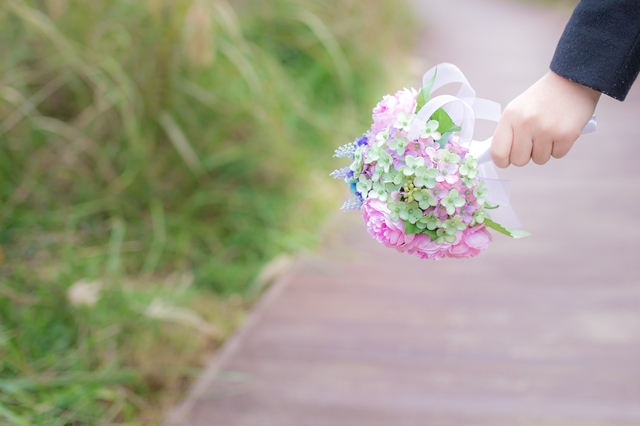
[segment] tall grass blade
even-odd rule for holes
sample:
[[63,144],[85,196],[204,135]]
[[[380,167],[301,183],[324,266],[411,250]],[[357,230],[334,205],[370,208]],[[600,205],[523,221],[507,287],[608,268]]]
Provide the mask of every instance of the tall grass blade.
[[159,122],[171,142],[184,161],[194,174],[194,175],[199,176],[205,174],[205,171],[201,164],[198,156],[178,124],[168,112],[162,111],[159,117]]
[[120,271],[121,263],[122,246],[126,231],[126,226],[124,222],[121,218],[117,217],[113,219],[113,223],[111,235],[109,242],[109,252],[107,264],[107,271],[111,274],[115,274]]
[[41,89],[28,99],[23,99],[23,102],[18,107],[15,112],[8,116],[0,125],[0,138],[9,131],[25,117],[30,115],[38,106],[42,101],[48,98],[65,83],[66,83],[69,77],[69,73],[65,72],[57,76],[48,83]]
[[69,146],[74,148],[70,149],[74,159],[77,158],[81,152],[85,152],[96,161],[99,170],[106,181],[111,181],[117,178],[117,174],[103,156],[97,143],[86,136],[76,127],[54,118],[42,116],[31,117],[31,120],[38,129],[53,133],[64,138],[71,143]]
[[13,413],[0,402],[0,419],[3,418],[11,425],[22,426],[32,426],[32,422],[25,418],[17,415]]
[[162,204],[159,200],[155,199],[151,201],[150,209],[153,231],[153,238],[149,252],[143,265],[142,272],[145,273],[153,273],[157,268],[166,243],[166,228],[164,210]]
[[255,97],[258,102],[265,98],[265,93],[259,78],[251,62],[239,48],[232,44],[226,41],[221,41],[220,46],[221,52],[234,64],[245,80],[250,90],[251,94]]
[[337,75],[344,91],[346,99],[352,99],[354,92],[352,73],[348,62],[339,44],[329,29],[318,16],[307,10],[300,8],[296,8],[293,16],[308,27],[318,39],[320,43],[324,46],[331,58],[335,67]]
[[16,0],[6,0],[6,6],[32,27],[43,34],[46,38],[54,44],[58,50],[65,58],[71,66],[77,69],[82,69],[86,64],[81,60],[72,46],[66,38],[56,27],[54,23],[50,18],[40,11],[34,8],[26,6],[24,1]]
[[236,15],[233,9],[226,0],[220,0],[213,3],[217,13],[216,17],[219,18],[222,25],[226,30],[233,43],[239,45],[243,45],[245,41],[242,35],[242,31]]

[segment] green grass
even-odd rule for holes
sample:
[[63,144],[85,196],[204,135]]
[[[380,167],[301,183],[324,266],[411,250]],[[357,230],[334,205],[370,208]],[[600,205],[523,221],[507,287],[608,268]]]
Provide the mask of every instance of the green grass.
[[[269,260],[313,245],[327,212],[340,206],[340,185],[330,180],[332,150],[368,128],[371,107],[390,89],[389,77],[406,74],[403,60],[411,48],[413,33],[408,7],[386,1],[248,0],[235,2],[192,0],[103,1],[57,0],[7,0],[0,7],[0,242],[3,252],[0,269],[0,423],[45,425],[131,423],[158,424],[164,410],[177,402],[204,362],[240,323],[256,294],[250,290],[258,272]],[[97,303],[82,304],[68,294],[79,283],[98,283]]]
[[579,0],[516,0],[518,1],[522,1],[530,3],[534,3],[546,5],[550,6],[568,14],[572,11],[579,2]]

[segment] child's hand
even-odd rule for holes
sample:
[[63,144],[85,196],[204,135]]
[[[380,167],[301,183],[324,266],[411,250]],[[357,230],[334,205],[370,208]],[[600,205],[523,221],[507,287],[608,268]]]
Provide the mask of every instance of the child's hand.
[[593,114],[601,93],[597,91],[568,80],[550,71],[532,86],[510,103],[505,109],[495,131],[491,148],[492,159],[497,166],[504,168],[511,164],[524,167],[532,158],[535,164],[545,164],[551,156],[558,158],[563,157],[570,149]]

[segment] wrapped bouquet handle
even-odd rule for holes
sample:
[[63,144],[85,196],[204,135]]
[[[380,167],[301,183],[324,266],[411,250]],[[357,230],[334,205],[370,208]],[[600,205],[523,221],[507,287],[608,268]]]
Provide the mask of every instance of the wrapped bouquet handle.
[[[406,89],[384,97],[373,110],[373,125],[363,136],[337,149],[335,156],[351,158],[351,164],[332,173],[332,177],[344,179],[351,189],[354,197],[343,205],[344,210],[361,210],[369,234],[383,244],[425,259],[440,259],[446,257],[465,258],[475,256],[488,247],[492,239],[487,227],[517,239],[530,234],[518,229],[521,225],[509,202],[509,182],[499,179],[489,155],[491,140],[477,141],[473,139],[475,121],[481,119],[498,123],[502,110],[498,103],[476,97],[475,92],[462,72],[454,64],[442,63],[424,73],[422,90]],[[461,83],[456,95],[445,94],[431,98],[431,93],[451,83]],[[595,130],[595,119],[592,119],[582,133]]]

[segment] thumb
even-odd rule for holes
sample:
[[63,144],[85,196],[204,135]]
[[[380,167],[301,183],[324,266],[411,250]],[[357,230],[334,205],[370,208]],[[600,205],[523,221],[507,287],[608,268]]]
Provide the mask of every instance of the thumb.
[[510,157],[513,141],[513,131],[510,125],[505,122],[502,118],[497,126],[493,136],[491,148],[491,156],[494,163],[501,168],[506,168],[510,163],[509,159]]

